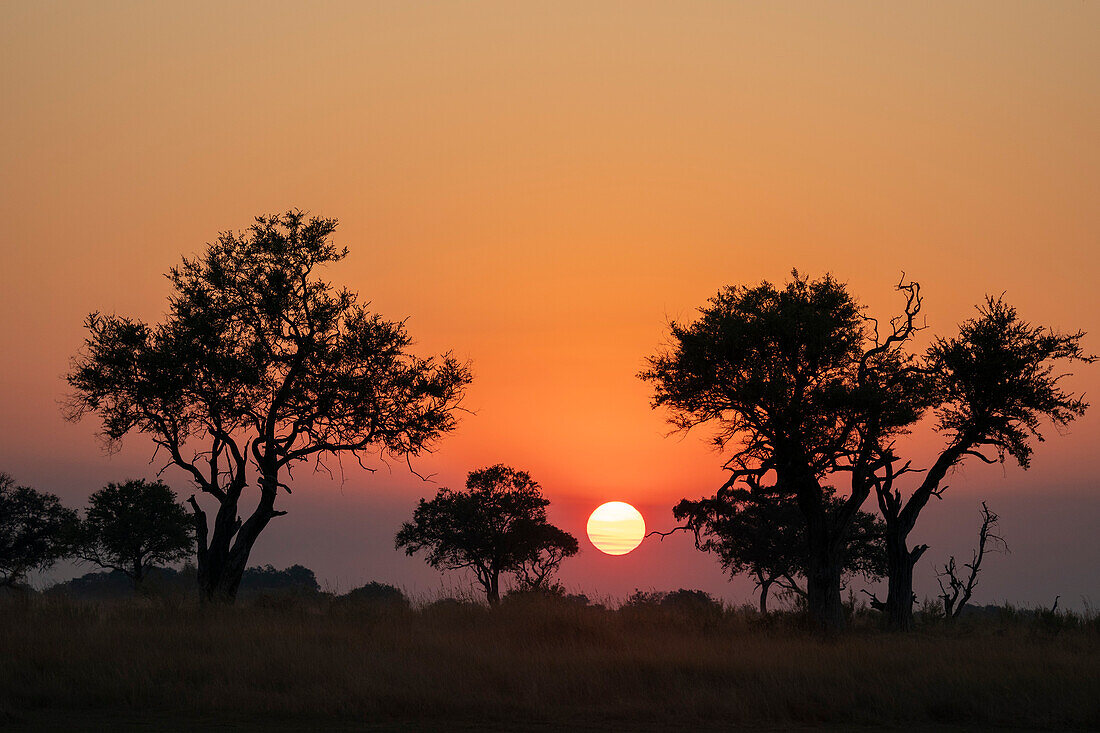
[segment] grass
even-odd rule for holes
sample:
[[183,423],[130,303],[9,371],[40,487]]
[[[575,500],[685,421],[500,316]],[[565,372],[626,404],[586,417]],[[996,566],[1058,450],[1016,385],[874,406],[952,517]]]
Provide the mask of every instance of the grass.
[[230,728],[288,730],[302,727],[369,730],[588,729],[658,730],[675,726],[698,729],[877,726],[935,729],[942,726],[1055,729],[1100,727],[1100,633],[1095,622],[1073,617],[1056,624],[1016,614],[956,627],[931,626],[911,635],[884,634],[859,615],[851,633],[825,641],[805,632],[792,616],[764,619],[747,609],[681,611],[646,606],[611,610],[561,602],[516,602],[491,611],[471,604],[437,604],[413,610],[319,599],[260,599],[233,607],[204,608],[185,602],[149,599],[104,603],[37,597],[0,602],[0,721],[14,726],[136,730],[209,727],[215,722]]

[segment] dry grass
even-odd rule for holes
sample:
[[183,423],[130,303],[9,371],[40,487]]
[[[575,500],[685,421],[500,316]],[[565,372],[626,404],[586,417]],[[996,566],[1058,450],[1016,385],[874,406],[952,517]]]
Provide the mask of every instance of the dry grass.
[[941,724],[1062,729],[1100,727],[1100,636],[1094,624],[1065,629],[1011,620],[952,630],[937,629],[903,637],[860,628],[837,640],[819,640],[783,622],[765,622],[745,610],[689,615],[649,608],[614,611],[555,603],[522,603],[492,611],[472,606],[437,606],[413,611],[319,601],[256,602],[228,609],[149,600],[103,604],[37,598],[0,603],[0,712],[9,722],[140,721],[251,721],[267,728],[370,723],[395,728],[444,727],[628,728],[849,725],[915,727]]

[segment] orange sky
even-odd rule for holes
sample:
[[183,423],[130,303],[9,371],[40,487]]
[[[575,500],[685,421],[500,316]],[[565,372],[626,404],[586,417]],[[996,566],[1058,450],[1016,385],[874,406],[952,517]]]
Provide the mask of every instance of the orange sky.
[[[761,4],[754,8],[722,2],[616,3],[396,3],[294,4],[5,3],[0,8],[0,337],[0,469],[79,504],[105,481],[151,473],[148,442],[136,436],[112,459],[101,454],[91,424],[66,425],[57,409],[68,359],[80,344],[82,316],[92,308],[158,318],[168,291],[162,273],[224,229],[247,227],[251,216],[298,207],[342,220],[337,239],[352,255],[330,273],[391,317],[405,317],[424,352],[451,348],[474,362],[473,415],[422,466],[454,486],[470,468],[501,460],[528,470],[545,485],[556,521],[580,536],[589,510],[612,498],[637,503],[652,528],[670,525],[673,502],[714,488],[719,460],[696,436],[671,440],[635,374],[663,336],[665,318],[686,316],[722,285],[783,278],[791,268],[844,278],[875,313],[885,313],[901,270],[923,283],[930,330],[947,333],[984,294],[1003,292],[1031,320],[1099,333],[1100,193],[1100,3]],[[998,510],[1015,555],[988,570],[987,599],[1085,595],[1100,588],[1097,473],[1100,412],[1039,448],[1032,471],[968,466],[917,530],[933,541],[932,560],[971,545],[979,496]],[[304,562],[337,586],[378,579],[427,590],[438,577],[392,551],[392,532],[427,488],[399,467],[370,476],[349,467],[343,485],[302,471],[286,517],[257,546],[257,561]],[[589,591],[622,594],[638,587],[698,586],[736,598],[710,560],[672,539],[614,559],[589,548],[567,566],[566,580]],[[1071,386],[1096,395],[1100,367],[1080,369]]]

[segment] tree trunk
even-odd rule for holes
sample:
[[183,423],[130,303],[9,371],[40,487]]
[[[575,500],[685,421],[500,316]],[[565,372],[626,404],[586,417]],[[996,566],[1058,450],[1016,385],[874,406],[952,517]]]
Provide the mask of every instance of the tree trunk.
[[499,571],[494,571],[490,574],[489,583],[486,588],[487,601],[492,608],[498,605],[500,601],[499,586]]
[[897,525],[891,526],[888,523],[886,540],[887,546],[888,588],[885,610],[887,625],[893,630],[907,632],[914,629],[913,603],[914,599],[913,584],[913,570],[917,561],[928,547],[922,544],[910,551],[907,546],[907,533],[903,533]]
[[197,581],[201,602],[234,603],[252,549],[260,533],[272,517],[280,515],[273,508],[277,484],[272,479],[261,479],[261,497],[257,508],[244,524],[238,516],[238,502],[241,488],[230,489],[221,504],[215,518],[213,533],[209,535],[205,515],[192,497],[191,502],[195,514],[197,534]]
[[767,604],[769,591],[773,581],[772,579],[765,580],[767,581],[761,580],[760,585],[759,610],[761,614],[766,616],[768,612]]
[[827,517],[820,515],[807,518],[808,557],[807,570],[807,600],[810,616],[818,630],[828,634],[843,630],[845,623],[845,616],[840,591],[842,564],[839,551],[834,547],[835,543],[829,535]]

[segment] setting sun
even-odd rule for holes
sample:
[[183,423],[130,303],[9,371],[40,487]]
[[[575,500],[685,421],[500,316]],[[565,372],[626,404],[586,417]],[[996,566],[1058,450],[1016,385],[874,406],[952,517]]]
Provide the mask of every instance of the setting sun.
[[621,555],[629,553],[641,543],[645,533],[645,522],[640,512],[628,503],[616,501],[601,504],[590,516],[587,523],[587,533],[590,540],[597,549],[609,555]]

